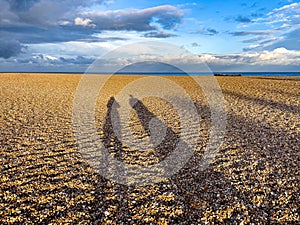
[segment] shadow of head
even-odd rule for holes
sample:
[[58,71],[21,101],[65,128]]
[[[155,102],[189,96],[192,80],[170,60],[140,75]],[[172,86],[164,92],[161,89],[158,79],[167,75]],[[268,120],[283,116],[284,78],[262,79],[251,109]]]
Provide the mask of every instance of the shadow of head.
[[136,104],[140,102],[141,104],[141,101],[140,100],[136,98],[131,95],[130,96],[129,103],[132,108],[133,108],[137,105]]
[[111,96],[108,102],[107,103],[107,108],[110,109],[114,106],[113,105],[117,108],[121,107],[120,106],[118,102],[116,101],[115,97]]

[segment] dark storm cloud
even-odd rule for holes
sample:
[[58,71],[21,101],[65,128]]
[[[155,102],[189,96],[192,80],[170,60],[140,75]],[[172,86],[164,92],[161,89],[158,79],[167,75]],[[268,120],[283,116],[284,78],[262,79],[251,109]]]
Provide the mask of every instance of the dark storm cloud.
[[122,38],[99,38],[93,34],[98,34],[105,30],[113,30],[117,31],[122,30],[143,32],[144,31],[150,31],[145,36],[151,37],[163,38],[175,36],[164,31],[160,31],[161,29],[170,30],[174,28],[180,23],[183,15],[180,9],[170,5],[164,5],[150,8],[142,9],[103,11],[88,11],[83,7],[101,3],[105,0],[22,0],[0,0],[0,34],[3,39],[13,39],[22,44],[51,43],[74,41],[97,42],[120,40],[125,40]]
[[13,11],[26,11],[30,9],[33,5],[39,1],[40,0],[7,0],[8,4],[9,2],[10,8]]
[[48,29],[44,28],[34,27],[0,27],[0,36],[9,39],[13,38],[21,41],[22,43],[27,44],[51,43],[66,42],[73,41],[96,42],[102,42],[122,40],[126,40],[126,38],[118,37],[106,37],[104,38],[93,36],[95,30],[91,28],[86,28],[83,33],[82,28],[75,26],[54,26]]
[[[5,13],[6,15],[4,19],[0,20],[0,26],[5,21],[6,25],[14,25],[18,24],[27,25],[34,25],[45,26],[57,24],[58,21],[62,19],[70,18],[77,13],[78,9],[91,4],[96,3],[100,3],[103,1],[89,0],[84,1],[82,0],[0,0],[0,4],[1,8],[0,10],[1,14]],[[9,15],[9,17],[6,16]]]
[[5,0],[0,0],[0,26],[13,25],[17,20],[18,22],[18,17],[15,13],[10,10],[10,6],[8,2]]
[[174,29],[176,25],[180,23],[183,16],[182,12],[175,7],[170,5],[164,5],[140,10],[117,10],[105,12],[94,12],[86,13],[82,16],[86,17],[83,19],[90,19],[95,26],[97,28],[101,30],[126,30],[145,31],[156,30],[158,25],[167,30]]
[[173,37],[177,36],[177,35],[169,33],[168,33],[161,31],[159,32],[150,32],[145,34],[144,37],[151,38],[164,38]]
[[29,26],[35,26],[47,28],[60,25],[77,26],[81,25],[81,29],[89,28],[88,23],[84,24],[84,21],[89,21],[95,30],[129,30],[142,31],[155,30],[157,25],[158,25],[165,29],[173,29],[181,20],[184,14],[177,8],[170,5],[165,5],[149,8],[137,10],[123,10],[101,11],[85,11],[83,7],[92,3],[101,3],[102,1],[91,0],[87,1],[77,0],[50,0],[36,0],[28,1],[0,0],[1,7],[0,12],[0,26],[5,20],[5,25],[11,27],[21,25],[24,27]]
[[94,0],[85,0],[87,1],[79,0],[35,0],[33,4],[28,7],[28,9],[24,11],[15,11],[21,21],[28,24],[42,26],[57,25],[60,21],[69,20],[73,20],[75,15],[79,13],[80,11],[84,10],[84,7],[90,5],[95,4],[99,4],[103,2],[102,0],[98,1]]
[[59,4],[63,7],[71,7],[86,6],[92,4],[98,4],[103,2],[103,0],[50,0],[7,0],[12,10],[19,11],[24,11],[28,10],[34,6],[34,5],[38,4],[41,6],[49,5],[48,4],[49,2],[55,4]]
[[3,58],[8,59],[8,58],[16,56],[20,54],[25,47],[24,46],[20,44],[21,43],[15,40],[12,40],[0,39],[0,57]]

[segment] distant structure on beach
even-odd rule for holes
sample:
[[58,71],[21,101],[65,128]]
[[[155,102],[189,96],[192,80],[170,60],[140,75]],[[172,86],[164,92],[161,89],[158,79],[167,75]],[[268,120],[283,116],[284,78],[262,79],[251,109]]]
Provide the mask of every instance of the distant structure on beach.
[[227,74],[219,73],[215,73],[214,76],[242,76],[242,74]]

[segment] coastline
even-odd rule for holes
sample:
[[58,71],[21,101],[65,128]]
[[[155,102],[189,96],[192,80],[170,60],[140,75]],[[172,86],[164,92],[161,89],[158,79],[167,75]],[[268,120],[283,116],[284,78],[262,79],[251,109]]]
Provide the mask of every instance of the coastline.
[[[258,76],[267,77],[271,76],[278,77],[276,76],[283,77],[296,77],[300,76],[300,72],[211,72],[210,74],[204,73],[188,73],[190,74],[182,73],[141,73],[137,72],[135,73],[116,73],[113,75],[124,76],[168,76],[166,77],[173,76],[205,76],[211,76],[215,75],[230,76],[230,75],[234,76],[238,76],[249,77],[253,76],[257,77]],[[28,74],[43,75],[82,75],[86,74],[87,75],[92,75],[84,72],[0,72],[0,75],[10,74],[11,75],[24,75]],[[113,73],[97,73],[97,75],[108,75]]]

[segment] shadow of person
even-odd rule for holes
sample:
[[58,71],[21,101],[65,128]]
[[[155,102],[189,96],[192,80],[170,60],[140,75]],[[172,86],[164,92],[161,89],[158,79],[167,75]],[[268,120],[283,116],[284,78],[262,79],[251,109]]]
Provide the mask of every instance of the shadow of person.
[[171,153],[175,149],[177,144],[179,141],[179,135],[177,134],[168,126],[147,108],[142,101],[130,95],[129,103],[132,108],[136,111],[138,118],[146,133],[150,138],[150,142],[155,146],[155,150],[160,162]]
[[[152,180],[153,176],[158,176],[157,181],[162,177],[167,178],[184,166],[192,155],[193,149],[174,132],[172,128],[168,126],[153,113],[145,105],[142,101],[130,95],[129,104],[136,112],[139,120],[148,137],[146,139],[150,140],[149,145],[145,145],[143,140],[140,147],[138,143],[135,143],[139,153],[131,149],[127,151],[127,147],[123,147],[122,140],[118,139],[118,130],[114,124],[119,123],[120,126],[120,117],[116,108],[120,106],[116,101],[114,97],[110,98],[107,104],[107,111],[103,128],[104,133],[102,137],[102,141],[105,147],[112,156],[119,161],[123,161],[121,167],[116,164],[108,166],[109,174],[111,174],[115,177],[125,179],[124,182],[128,181],[144,179]],[[122,168],[128,160],[130,161],[129,165],[134,165],[144,163],[148,166],[151,166],[161,162],[160,166],[156,167],[143,168],[141,171],[131,171],[131,169],[135,170],[136,167]],[[141,152],[144,148],[144,145],[147,150],[145,154]],[[129,160],[129,159],[128,156],[138,160]],[[144,170],[148,171],[145,175],[142,174]],[[131,175],[127,177],[128,170]],[[140,158],[144,162],[138,162]],[[156,158],[154,161],[152,157]]]
[[109,149],[109,153],[112,153],[116,159],[122,161],[123,157],[122,156],[123,150],[121,141],[117,138],[116,131],[114,130],[115,126],[113,126],[113,122],[115,124],[120,123],[120,118],[117,110],[113,110],[119,108],[119,104],[118,103],[112,95],[109,100],[107,104],[107,112],[105,118],[105,122],[103,126],[103,137],[102,141],[106,149]]
[[[105,121],[103,127],[103,133],[102,142],[105,147],[114,158],[119,161],[123,161],[125,157],[122,145],[122,142],[118,139],[117,132],[121,132],[119,127],[114,125],[120,124],[120,117],[117,109],[121,106],[119,104],[113,96],[111,96],[107,103],[107,112],[105,117]],[[108,200],[106,205],[109,207],[117,203],[119,212],[122,212],[115,217],[124,221],[129,220],[130,216],[128,204],[128,186],[121,184],[115,183],[111,188],[111,193],[106,198],[109,199],[113,196],[117,196],[117,200]],[[122,164],[117,165],[115,164],[110,164],[107,169],[109,174],[113,177],[119,180],[125,181],[126,177],[125,171]]]

